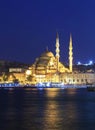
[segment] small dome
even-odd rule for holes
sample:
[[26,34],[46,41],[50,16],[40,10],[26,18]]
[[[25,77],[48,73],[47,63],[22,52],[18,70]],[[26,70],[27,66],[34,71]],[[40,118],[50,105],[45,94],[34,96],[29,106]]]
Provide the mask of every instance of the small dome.
[[45,52],[40,56],[43,57],[54,57],[54,54],[51,52],[47,51]]

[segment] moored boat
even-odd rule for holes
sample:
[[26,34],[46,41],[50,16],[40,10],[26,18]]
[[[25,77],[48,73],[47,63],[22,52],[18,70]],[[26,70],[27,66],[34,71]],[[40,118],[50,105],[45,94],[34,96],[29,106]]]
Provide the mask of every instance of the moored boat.
[[37,83],[35,86],[38,88],[64,88],[64,83],[60,82],[39,82],[41,83]]
[[87,90],[90,91],[95,91],[95,83],[93,84],[88,84],[87,86]]

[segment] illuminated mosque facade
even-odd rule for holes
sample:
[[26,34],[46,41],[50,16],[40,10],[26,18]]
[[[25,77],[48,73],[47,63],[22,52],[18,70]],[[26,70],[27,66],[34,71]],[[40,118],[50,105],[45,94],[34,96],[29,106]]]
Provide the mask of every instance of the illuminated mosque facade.
[[[48,47],[45,52],[40,55],[40,57],[36,58],[35,61],[27,70],[23,71],[22,68],[10,68],[9,70],[9,74],[8,81],[11,82],[15,80],[15,79],[19,81],[21,83],[28,84],[26,83],[32,84],[36,84],[40,82],[44,82],[42,83],[49,82],[59,83],[60,82],[66,84],[80,84],[95,83],[95,73],[93,72],[88,72],[82,73],[84,72],[74,71],[73,68],[73,50],[72,37],[70,34],[69,51],[69,56],[68,58],[69,62],[69,66],[67,67],[65,67],[63,63],[60,62],[60,50],[59,37],[57,32],[56,38],[56,42],[55,47],[56,47],[55,52],[55,56],[50,50],[49,52]],[[2,76],[1,79],[2,81]]]
[[91,73],[85,73],[73,72],[73,48],[72,41],[72,37],[70,34],[69,51],[69,66],[68,68],[63,65],[60,61],[60,50],[59,37],[57,32],[56,39],[56,51],[55,49],[56,54],[54,57],[54,55],[50,50],[49,52],[48,47],[45,52],[41,54],[41,56],[35,60],[34,64],[30,67],[29,68],[26,72],[25,79],[28,80],[30,76],[31,80],[31,82],[34,84],[41,82],[63,82],[65,84],[86,84],[87,82],[90,83],[94,82],[95,76],[95,74]]

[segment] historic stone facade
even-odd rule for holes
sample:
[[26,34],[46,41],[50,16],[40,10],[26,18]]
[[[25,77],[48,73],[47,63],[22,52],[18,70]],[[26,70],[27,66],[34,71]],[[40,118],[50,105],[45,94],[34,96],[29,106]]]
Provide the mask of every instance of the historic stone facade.
[[26,73],[28,77],[30,74],[31,76],[32,83],[45,82],[63,82],[65,84],[83,84],[90,83],[94,82],[95,76],[95,74],[93,73],[74,73],[73,70],[73,55],[72,48],[73,50],[72,43],[72,38],[70,34],[69,52],[69,68],[67,68],[61,63],[59,57],[60,59],[60,55],[59,51],[60,53],[59,44],[59,38],[57,33],[56,42],[56,53],[55,57],[54,54],[52,52],[48,51],[48,49],[43,53],[42,54],[38,59],[37,57],[34,63],[29,69],[30,70],[26,70],[30,73]]
[[13,74],[17,80],[18,79],[21,82],[25,83],[29,83],[34,84],[41,82],[63,82],[65,84],[82,84],[91,83],[95,82],[95,73],[84,73],[74,72],[73,69],[73,53],[72,38],[70,34],[69,52],[69,58],[68,56],[69,62],[69,66],[68,68],[63,65],[60,61],[60,51],[59,47],[60,47],[59,41],[59,37],[57,32],[56,43],[56,47],[55,52],[56,52],[55,56],[51,51],[50,52],[47,48],[45,52],[40,55],[40,57],[36,58],[36,59],[32,66],[24,73],[13,73]]

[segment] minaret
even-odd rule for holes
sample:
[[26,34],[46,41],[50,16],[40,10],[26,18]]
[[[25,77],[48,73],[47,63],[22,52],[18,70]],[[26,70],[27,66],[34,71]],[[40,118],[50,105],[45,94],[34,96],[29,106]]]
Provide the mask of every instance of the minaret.
[[59,51],[60,53],[59,44],[59,37],[57,32],[56,39],[56,53],[57,65],[57,70],[59,70],[59,60],[60,56]]
[[46,46],[46,52],[48,52],[48,46]]
[[69,69],[71,73],[73,70],[72,65],[73,67],[73,55],[72,48],[73,50],[72,43],[72,37],[70,33],[70,37],[69,50]]

